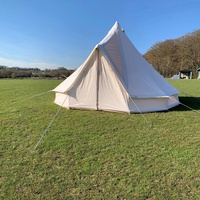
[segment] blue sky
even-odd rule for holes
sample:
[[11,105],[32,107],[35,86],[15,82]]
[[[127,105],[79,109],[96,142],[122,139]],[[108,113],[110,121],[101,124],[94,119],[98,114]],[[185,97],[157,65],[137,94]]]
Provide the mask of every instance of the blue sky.
[[101,41],[117,20],[125,30],[127,35],[139,52],[143,54],[153,45],[158,42],[164,41],[167,39],[174,39],[196,30],[200,29],[200,0],[105,0],[98,1],[96,0],[0,0],[0,65],[24,67],[38,67],[39,69],[64,67],[70,69],[74,69],[78,67],[83,63],[97,43]]

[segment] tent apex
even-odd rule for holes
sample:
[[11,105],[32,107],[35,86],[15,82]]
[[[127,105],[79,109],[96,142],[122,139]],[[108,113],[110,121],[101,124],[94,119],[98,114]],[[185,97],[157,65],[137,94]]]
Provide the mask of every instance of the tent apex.
[[118,21],[116,21],[114,25],[114,26],[119,27],[121,27]]

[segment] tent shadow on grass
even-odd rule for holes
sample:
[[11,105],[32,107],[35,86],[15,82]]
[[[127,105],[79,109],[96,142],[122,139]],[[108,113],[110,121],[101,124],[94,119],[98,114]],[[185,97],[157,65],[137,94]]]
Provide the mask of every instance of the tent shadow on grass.
[[[179,97],[179,101],[183,104],[181,104],[178,106],[171,109],[169,110],[172,111],[186,111],[191,110],[187,107],[193,108],[192,109],[197,111],[200,110],[200,97]],[[184,106],[185,105],[187,106]]]

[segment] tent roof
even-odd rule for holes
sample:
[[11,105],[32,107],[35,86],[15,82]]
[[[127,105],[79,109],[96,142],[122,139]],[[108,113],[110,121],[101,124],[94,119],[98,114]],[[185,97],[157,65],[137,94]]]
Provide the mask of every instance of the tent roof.
[[192,71],[188,69],[184,69],[179,71],[182,73],[185,73],[192,72]]
[[99,50],[108,62],[128,94],[132,97],[137,98],[145,98],[164,97],[180,93],[148,63],[138,51],[130,41],[121,27],[117,21],[108,33],[95,47],[87,59],[74,73],[52,91],[67,93],[76,81],[76,79],[80,77],[87,63],[94,55],[96,50]]
[[113,69],[131,97],[137,97],[142,98],[160,96],[167,96],[179,93],[176,89],[172,86],[150,65],[138,51],[130,41],[121,27],[117,21],[109,32],[97,46],[110,63]]

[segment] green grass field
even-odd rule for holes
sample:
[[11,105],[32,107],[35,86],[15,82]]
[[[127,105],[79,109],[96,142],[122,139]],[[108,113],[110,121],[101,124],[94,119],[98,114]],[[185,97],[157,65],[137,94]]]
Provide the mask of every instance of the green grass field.
[[180,101],[196,110],[195,112],[181,105],[167,112],[146,113],[144,116],[152,126],[152,128],[147,124],[141,114],[129,114],[61,109],[57,117],[35,152],[33,150],[38,141],[57,111],[59,107],[53,103],[54,99],[54,92],[49,92],[42,95],[37,95],[52,89],[62,81],[55,80],[0,80],[0,199],[40,200],[65,199],[69,200],[78,199],[102,199],[109,200],[114,199],[147,200],[175,200],[200,199],[200,80],[169,80],[177,89],[184,93],[180,95]]

